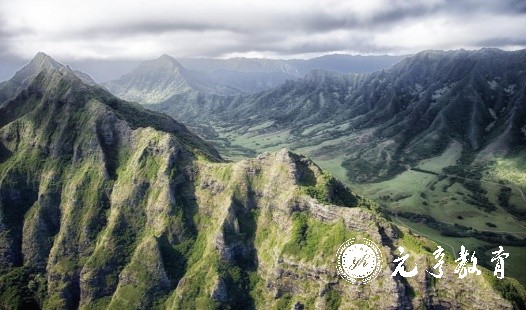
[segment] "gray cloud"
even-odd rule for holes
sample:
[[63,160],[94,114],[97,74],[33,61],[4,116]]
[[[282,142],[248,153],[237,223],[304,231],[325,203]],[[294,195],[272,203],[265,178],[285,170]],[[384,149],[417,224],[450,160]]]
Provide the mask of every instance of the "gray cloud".
[[111,59],[132,60],[153,58],[164,52],[179,57],[203,56],[212,57],[241,56],[303,57],[335,52],[344,52],[368,54],[403,54],[431,48],[437,49],[474,48],[485,46],[522,48],[526,46],[522,38],[526,37],[526,2],[522,0],[491,1],[487,0],[416,0],[404,1],[370,0],[366,2],[329,0],[322,2],[311,0],[296,1],[292,3],[248,0],[241,2],[228,1],[206,2],[198,0],[183,3],[167,1],[145,2],[140,5],[123,1],[109,4],[101,0],[86,2],[79,8],[67,1],[18,0],[10,3],[0,2],[0,55],[17,55],[24,59],[41,50],[63,59]]
[[256,35],[267,32],[279,32],[286,31],[310,33],[324,33],[344,29],[373,29],[385,27],[407,19],[425,16],[438,12],[443,7],[436,5],[431,7],[423,4],[416,4],[412,6],[389,6],[373,14],[369,17],[363,18],[351,12],[347,13],[342,16],[336,16],[328,12],[312,11],[300,11],[289,13],[279,13],[267,18],[269,22],[263,29],[257,25],[252,25],[250,20],[242,21],[243,16],[229,16],[229,20],[242,20],[237,23],[224,23],[207,20],[161,20],[151,17],[140,20],[122,21],[124,22],[91,25],[80,32],[66,32],[59,35],[76,36],[80,35],[88,37],[124,35],[151,34],[157,34],[182,31],[196,32],[211,31],[223,31],[247,35]]
[[349,14],[341,18],[334,17],[328,14],[322,15],[314,15],[306,24],[309,30],[319,31],[320,30],[330,30],[356,28],[364,29],[371,29],[382,28],[396,23],[405,20],[413,18],[420,18],[438,12],[440,8],[439,6],[434,6],[430,7],[422,4],[417,4],[413,6],[407,7],[391,6],[377,12],[368,18],[362,20],[357,16],[353,14]]
[[477,42],[477,45],[484,46],[526,46],[526,38],[522,38],[500,37],[493,37],[495,38],[490,38]]
[[242,32],[240,29],[221,24],[208,23],[204,21],[190,21],[186,22],[176,21],[153,20],[135,21],[131,21],[115,25],[95,25],[82,30],[83,31],[69,32],[57,35],[61,37],[75,37],[80,35],[85,38],[94,37],[130,36],[133,36],[147,34],[160,34],[174,32],[192,32],[215,31]]
[[498,1],[486,0],[466,0],[460,1],[452,0],[448,0],[443,9],[461,14],[469,14],[469,12],[487,12],[495,14],[508,14],[513,15],[526,13],[526,2],[522,0],[502,0]]

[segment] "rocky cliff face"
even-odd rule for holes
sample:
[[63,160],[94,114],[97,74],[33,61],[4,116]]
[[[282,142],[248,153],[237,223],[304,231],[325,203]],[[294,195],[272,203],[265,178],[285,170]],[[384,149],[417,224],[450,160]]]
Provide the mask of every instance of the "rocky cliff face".
[[[344,309],[368,307],[378,309],[437,307],[511,308],[511,304],[500,296],[484,277],[471,277],[463,281],[452,276],[453,262],[447,261],[447,278],[434,281],[422,270],[434,263],[431,253],[436,245],[398,228],[376,212],[373,203],[355,195],[307,159],[284,150],[236,163],[224,163],[214,150],[172,119],[116,99],[99,87],[86,84],[65,66],[55,66],[49,57],[41,54],[36,60],[38,70],[21,71],[16,91],[9,85],[2,85],[5,100],[0,106],[0,304],[2,308],[81,308],[85,309],[212,308]],[[365,236],[379,245],[384,255],[382,272],[376,280],[365,286],[352,285],[339,278],[336,272],[336,250],[347,238]],[[410,264],[418,263],[421,271],[415,279],[391,278],[395,248],[402,244],[412,256]]]

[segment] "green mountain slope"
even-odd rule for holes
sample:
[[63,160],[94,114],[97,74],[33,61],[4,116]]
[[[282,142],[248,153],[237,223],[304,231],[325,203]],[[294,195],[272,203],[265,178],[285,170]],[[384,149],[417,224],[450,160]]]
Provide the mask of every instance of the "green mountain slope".
[[[87,85],[73,72],[40,53],[16,78],[25,82],[15,84],[16,79],[2,86],[2,101],[0,113],[0,308],[47,308],[119,309],[260,308],[358,308],[452,307],[507,308],[523,303],[524,289],[511,279],[496,283],[490,273],[464,281],[452,276],[433,282],[423,270],[431,267],[434,244],[392,224],[377,212],[374,204],[354,194],[307,159],[284,150],[235,163],[224,163],[215,150],[172,119],[117,99],[98,86]],[[379,244],[384,255],[382,272],[376,280],[365,286],[354,286],[340,279],[336,272],[336,249],[350,237],[366,237]],[[405,280],[391,277],[396,247],[403,245],[411,255],[410,264],[417,263],[421,271],[417,277]],[[453,275],[454,263],[448,258],[444,272]],[[497,292],[495,285],[506,286]],[[502,298],[503,291],[512,302]]]

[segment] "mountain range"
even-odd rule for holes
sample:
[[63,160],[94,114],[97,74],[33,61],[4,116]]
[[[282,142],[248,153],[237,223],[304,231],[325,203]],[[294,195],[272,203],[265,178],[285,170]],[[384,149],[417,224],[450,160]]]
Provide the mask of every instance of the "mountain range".
[[[242,136],[251,128],[263,127],[254,131],[260,134],[287,131],[287,140],[279,145],[295,148],[324,143],[322,148],[314,148],[307,153],[315,158],[317,154],[324,155],[329,148],[334,155],[345,155],[345,165],[350,180],[362,182],[391,177],[419,160],[442,153],[452,141],[459,141],[463,146],[463,155],[482,159],[496,155],[518,154],[526,145],[526,108],[524,104],[526,55],[525,51],[509,52],[493,49],[484,49],[477,51],[427,51],[406,59],[389,69],[367,74],[343,74],[331,71],[315,70],[298,80],[291,80],[277,87],[258,93],[222,96],[194,85],[191,96],[185,89],[161,88],[167,95],[161,100],[137,100],[141,103],[159,103],[149,108],[164,112],[195,127],[210,123],[209,129],[199,132],[212,141],[218,135],[210,128],[225,131],[232,130],[232,135]],[[126,83],[127,94],[121,96],[130,99],[130,93],[137,92],[150,95],[159,91],[146,90],[142,81],[154,81],[134,72],[135,82]],[[109,87],[115,94],[120,95],[119,89]],[[155,85],[164,85],[161,78]],[[179,80],[168,76],[171,81]]]
[[[0,84],[0,304],[2,308],[89,309],[157,308],[178,309],[238,309],[383,308],[509,308],[520,306],[526,299],[524,289],[514,279],[496,281],[491,272],[481,267],[484,274],[465,281],[453,276],[435,281],[424,270],[434,264],[431,259],[436,244],[391,222],[375,203],[353,192],[305,157],[283,150],[234,163],[225,162],[215,149],[172,118],[117,98],[83,74],[72,70],[44,54],[39,54],[10,80]],[[366,237],[379,245],[383,253],[382,270],[378,278],[365,286],[352,285],[339,278],[336,271],[336,251],[342,243],[352,237]],[[415,278],[391,277],[398,246],[403,246],[421,271]],[[445,272],[452,274],[456,264],[449,257],[444,264]]]
[[[526,237],[523,221],[526,217],[526,108],[525,92],[526,51],[505,51],[489,47],[474,51],[425,51],[404,59],[390,68],[370,73],[344,73],[316,69],[304,76],[260,92],[222,95],[202,92],[192,96],[177,92],[163,102],[147,105],[151,109],[163,112],[188,125],[191,129],[217,148],[224,157],[235,160],[254,156],[259,153],[287,148],[310,157],[339,179],[380,204],[382,208],[421,234],[440,241],[443,246],[458,242],[458,238],[475,237],[477,253],[491,254],[488,249],[504,239],[488,239],[486,234],[513,235],[521,239]],[[525,247],[515,247],[517,262],[526,258]],[[526,274],[518,269],[513,275],[526,284]],[[139,89],[141,82],[128,88]],[[420,225],[423,221],[427,223],[425,229]]]
[[212,100],[217,96],[239,95],[259,92],[274,88],[290,80],[295,80],[302,77],[313,69],[320,69],[335,70],[343,72],[368,72],[389,67],[399,60],[404,56],[369,56],[329,55],[308,60],[280,60],[241,58],[223,59],[182,59],[181,62],[168,55],[162,55],[159,59],[144,62],[131,72],[118,79],[103,83],[106,88],[121,98],[146,104],[156,104],[168,101],[189,101]]

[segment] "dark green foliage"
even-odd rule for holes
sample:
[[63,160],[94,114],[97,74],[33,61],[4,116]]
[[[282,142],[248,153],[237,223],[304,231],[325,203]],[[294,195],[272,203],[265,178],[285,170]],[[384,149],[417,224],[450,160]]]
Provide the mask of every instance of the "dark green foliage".
[[310,197],[314,198],[320,202],[325,203],[329,203],[328,199],[327,198],[326,192],[322,189],[315,187],[307,187],[306,189],[305,187],[305,191]]
[[288,155],[293,160],[296,167],[296,174],[297,182],[302,186],[315,186],[317,181],[316,182],[316,177],[313,171],[309,167],[312,163],[306,158],[291,152],[289,152]]
[[322,180],[310,186],[304,186],[303,188],[306,194],[316,199],[320,202],[328,204],[334,204],[339,206],[352,207],[357,206],[358,200],[356,196],[344,185],[339,181],[329,175],[323,175]]
[[2,107],[0,109],[0,126],[4,127],[3,126],[24,115],[34,109],[34,104],[42,99],[42,92],[32,88],[28,88],[28,89],[21,91],[16,98],[8,102]]
[[295,254],[299,254],[303,248],[307,246],[307,239],[308,225],[307,221],[308,217],[305,213],[298,213],[294,215],[293,227],[291,237],[291,241],[284,246],[284,251]]
[[331,288],[326,294],[326,309],[331,310],[335,310],[339,309],[341,302],[341,297],[339,293],[333,288],[331,286]]
[[440,174],[432,171],[427,170],[414,167],[410,169],[418,172],[420,172],[434,175],[438,175]]
[[[353,160],[347,159],[342,162],[341,166],[347,170],[346,174],[349,180],[356,182],[385,181],[406,170],[403,165],[395,163],[389,163],[386,161],[374,161],[360,157]],[[378,172],[382,172],[380,177]]]
[[519,284],[516,280],[509,278],[498,279],[491,274],[484,274],[485,278],[489,281],[493,288],[497,290],[501,296],[512,303],[514,309],[518,309],[522,310],[526,309],[526,291],[524,287]]
[[12,153],[6,148],[2,142],[0,142],[0,164],[4,162],[11,157]]
[[455,166],[451,166],[443,168],[443,173],[447,176],[457,176],[464,179],[470,179],[477,180],[481,179],[482,175],[480,171],[477,168],[459,165]]
[[[416,297],[416,293],[413,287],[408,284],[409,283],[404,283],[405,287],[405,291],[406,297],[407,295],[409,299],[412,300]],[[407,281],[405,278],[401,278],[403,279],[402,282]]]
[[495,224],[490,222],[489,222],[484,223],[486,224],[486,226],[494,228],[498,226],[496,225]]
[[[100,122],[97,126],[97,137],[99,140],[99,144],[103,150],[105,166],[106,166],[106,170],[111,179],[115,180],[117,176],[116,172],[119,165],[119,145],[120,141],[106,141],[105,137],[102,132]],[[110,124],[112,133],[112,138],[118,138],[119,136],[115,131],[112,124]]]
[[[418,223],[422,223],[430,227],[439,231],[441,235],[453,237],[472,237],[489,243],[502,245],[521,246],[526,245],[526,239],[522,239],[510,234],[502,234],[486,231],[478,231],[469,227],[457,224],[452,225],[438,221],[434,218],[428,215],[419,214],[408,212],[397,212],[398,216],[404,217],[413,222]],[[393,215],[394,213],[386,211]]]
[[46,284],[45,277],[38,273],[34,273],[27,267],[18,267],[5,274],[0,277],[0,308],[5,309],[40,309],[46,289]]
[[[495,211],[496,210],[496,206],[492,203],[491,203],[486,195],[485,196],[486,192],[484,189],[484,191],[480,191],[479,190],[477,194],[467,195],[469,196],[463,198],[465,202],[469,203],[469,204],[477,206],[487,212]],[[467,186],[469,190],[478,191],[476,190],[481,189],[480,185],[475,185],[471,187]],[[475,184],[474,182],[470,182],[468,183],[464,183],[464,185],[471,184]]]
[[218,272],[220,277],[224,280],[227,288],[227,295],[231,298],[226,304],[222,304],[220,308],[223,309],[255,309],[254,299],[250,293],[252,291],[259,280],[255,271],[247,271],[247,266],[238,266],[236,265],[232,266],[225,262],[219,264],[219,268]]
[[[3,182],[3,186],[0,190],[0,225],[3,225],[5,230],[0,235],[0,241],[10,248],[13,254],[2,258],[8,261],[15,266],[22,266],[22,243],[23,223],[26,212],[30,209],[37,200],[38,191],[37,193],[38,184],[32,183],[30,171],[24,169],[15,170],[6,177]],[[2,269],[0,265],[0,273]]]
[[119,280],[119,275],[124,268],[131,260],[133,252],[136,247],[144,225],[145,216],[143,212],[131,212],[132,216],[122,216],[116,220],[116,224],[113,229],[109,231],[109,236],[110,240],[107,245],[103,250],[94,253],[86,264],[88,267],[93,269],[95,274],[92,278],[99,279],[100,283],[95,287],[98,298],[106,296],[113,293],[117,287]]
[[292,300],[293,296],[289,293],[285,293],[278,299],[277,303],[274,308],[276,310],[286,309],[290,309],[292,304]]
[[174,247],[170,243],[164,233],[158,240],[164,267],[171,284],[171,289],[175,288],[187,269],[187,258],[189,255],[189,251],[192,247],[193,243],[193,240],[187,240],[181,243]]
[[496,210],[496,206],[487,198],[487,191],[482,186],[479,180],[483,177],[478,166],[467,167],[469,166],[456,165],[458,166],[450,166],[443,169],[443,174],[449,178],[450,184],[444,188],[444,191],[455,183],[459,183],[472,193],[468,195],[464,195],[463,200],[467,203],[478,207],[487,212],[491,212]]
[[329,189],[329,202],[336,205],[348,207],[355,207],[358,201],[355,195],[351,194],[353,193],[339,181],[334,178],[330,178],[327,185]]
[[520,209],[514,205],[509,202],[512,193],[512,189],[511,188],[506,186],[502,186],[499,193],[498,198],[498,202],[500,206],[508,212],[515,217],[520,220],[526,220],[526,210],[522,209]]

